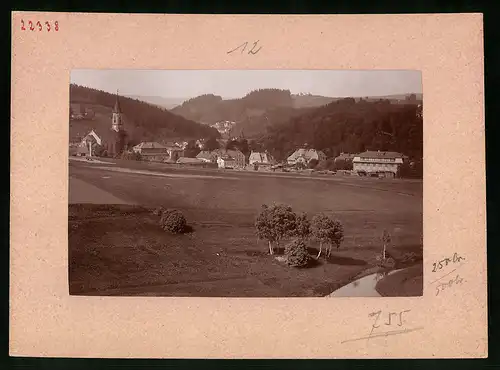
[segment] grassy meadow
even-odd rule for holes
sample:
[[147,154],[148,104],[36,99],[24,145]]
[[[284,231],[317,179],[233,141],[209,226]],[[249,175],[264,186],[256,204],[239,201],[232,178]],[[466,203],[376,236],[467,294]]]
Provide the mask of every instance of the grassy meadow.
[[[395,258],[411,251],[422,256],[422,182],[384,179],[331,177],[322,179],[309,177],[239,173],[235,171],[197,170],[182,171],[149,164],[147,169],[157,171],[156,175],[147,175],[82,164],[70,164],[70,176],[89,183],[134,205],[69,204],[69,270],[71,294],[94,295],[214,296],[247,297],[323,296],[353,280],[358,275],[373,269],[376,256],[382,249],[380,237],[385,228],[391,233],[393,241],[390,252]],[[306,212],[311,217],[321,211],[340,220],[344,224],[345,239],[339,250],[334,248],[329,260],[321,258],[314,266],[303,269],[289,267],[268,255],[267,243],[256,239],[254,223],[261,206],[275,202],[290,204],[295,212]],[[151,209],[160,206],[182,210],[188,221],[190,232],[179,235],[168,234],[158,226],[158,217],[151,214]],[[317,243],[309,242],[310,255],[317,254]],[[143,164],[130,164],[134,166],[147,166]]]

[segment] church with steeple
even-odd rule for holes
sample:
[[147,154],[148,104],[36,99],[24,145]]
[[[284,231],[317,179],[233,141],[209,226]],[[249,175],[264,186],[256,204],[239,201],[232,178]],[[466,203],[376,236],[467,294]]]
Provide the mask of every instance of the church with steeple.
[[123,116],[117,91],[115,103],[112,112],[111,125],[106,128],[94,128],[82,139],[82,144],[87,150],[89,156],[118,157],[128,148],[128,135],[124,128]]

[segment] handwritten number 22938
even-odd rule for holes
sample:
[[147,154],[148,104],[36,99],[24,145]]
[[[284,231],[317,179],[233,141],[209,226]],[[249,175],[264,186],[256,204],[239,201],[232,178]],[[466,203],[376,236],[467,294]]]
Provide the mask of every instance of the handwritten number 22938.
[[[21,23],[21,30],[24,31],[29,30],[34,32],[37,28],[39,32],[44,30],[44,28],[41,21],[36,21],[36,23],[32,23],[34,22],[30,20],[26,23],[28,23],[28,28],[26,28],[25,22],[22,18]],[[52,28],[51,22],[47,21],[44,22],[44,23],[46,27],[45,28],[47,32],[50,32]],[[59,29],[59,25],[57,20],[53,24],[53,29],[56,31],[60,30]]]

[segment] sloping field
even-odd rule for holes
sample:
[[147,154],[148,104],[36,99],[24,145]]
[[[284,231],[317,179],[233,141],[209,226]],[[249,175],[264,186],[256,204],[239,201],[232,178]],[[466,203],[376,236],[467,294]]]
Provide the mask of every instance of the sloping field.
[[[184,235],[171,235],[161,230],[150,210],[128,206],[70,205],[69,233],[70,289],[71,294],[122,295],[232,296],[323,296],[352,280],[358,274],[372,267],[381,247],[379,237],[385,227],[392,233],[394,244],[393,250],[396,255],[412,251],[422,254],[422,192],[412,183],[357,179],[335,179],[320,181],[316,179],[242,174],[236,172],[212,171],[205,172],[163,170],[176,176],[152,176],[144,173],[118,172],[82,163],[70,165],[70,176],[100,189],[123,201],[149,207],[162,206],[181,209],[193,231]],[[290,268],[267,255],[267,244],[256,240],[253,224],[262,203],[287,202],[298,212],[307,212],[311,218],[316,212],[325,212],[342,220],[345,230],[345,241],[338,251],[334,250],[329,261],[321,260],[317,265],[307,269]],[[317,245],[310,243],[310,254],[317,254]],[[200,176],[187,176],[194,172]]]

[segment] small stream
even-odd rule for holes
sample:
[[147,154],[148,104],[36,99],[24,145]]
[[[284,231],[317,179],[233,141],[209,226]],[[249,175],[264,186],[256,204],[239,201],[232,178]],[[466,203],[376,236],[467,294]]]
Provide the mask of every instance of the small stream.
[[379,272],[368,275],[354,281],[338,289],[326,297],[381,297],[381,295],[376,291],[375,286],[384,276],[391,275],[399,271],[401,271],[404,269],[399,269],[397,270],[393,270],[389,272]]

